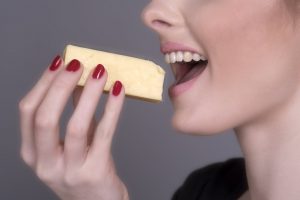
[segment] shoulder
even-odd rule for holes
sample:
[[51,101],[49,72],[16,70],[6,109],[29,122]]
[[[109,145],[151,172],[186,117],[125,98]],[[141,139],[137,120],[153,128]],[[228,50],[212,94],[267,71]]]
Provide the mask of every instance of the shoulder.
[[244,159],[240,158],[234,158],[222,162],[211,164],[202,168],[196,170],[189,175],[181,187],[177,190],[173,196],[172,200],[182,200],[187,199],[191,200],[218,199],[227,199],[229,200],[236,199],[244,193],[248,188],[246,176],[245,165]]

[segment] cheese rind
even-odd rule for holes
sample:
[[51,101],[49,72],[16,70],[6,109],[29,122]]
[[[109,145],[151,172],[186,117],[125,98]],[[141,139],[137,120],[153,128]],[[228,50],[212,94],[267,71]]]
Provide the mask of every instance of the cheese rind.
[[162,68],[151,61],[117,54],[80,47],[72,45],[67,45],[65,49],[64,58],[65,63],[69,63],[72,59],[76,59],[80,61],[84,68],[83,73],[77,85],[84,85],[89,74],[98,64],[102,64],[105,68],[108,74],[108,78],[104,88],[104,91],[108,92],[116,80],[120,80],[123,84],[125,89],[125,94],[128,96],[148,101],[155,102],[160,102],[162,99],[163,85],[165,74],[165,72]]

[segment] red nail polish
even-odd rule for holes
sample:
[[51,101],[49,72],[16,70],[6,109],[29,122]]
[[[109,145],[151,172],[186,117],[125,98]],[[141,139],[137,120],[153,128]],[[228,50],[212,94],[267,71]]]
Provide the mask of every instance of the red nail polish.
[[118,96],[120,94],[122,87],[122,83],[120,81],[116,81],[114,84],[112,93],[113,93],[114,96]]
[[54,71],[58,69],[62,62],[62,60],[60,56],[58,54],[53,60],[49,68],[50,71]]
[[80,67],[80,63],[77,59],[73,59],[68,65],[66,68],[67,71],[72,72],[76,72]]
[[92,76],[94,79],[100,79],[103,75],[105,71],[105,69],[103,65],[99,64],[98,64],[94,70]]

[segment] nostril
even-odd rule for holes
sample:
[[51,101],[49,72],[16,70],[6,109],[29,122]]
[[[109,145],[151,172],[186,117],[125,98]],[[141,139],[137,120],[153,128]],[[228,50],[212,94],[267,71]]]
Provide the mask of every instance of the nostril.
[[171,25],[171,24],[163,20],[157,19],[156,20],[152,20],[151,24],[155,27],[170,27]]
[[148,27],[157,31],[161,28],[164,28],[172,26],[172,24],[168,22],[168,17],[165,7],[158,4],[154,1],[151,2],[153,3],[151,3],[145,7],[141,14],[141,17],[145,25],[149,26]]

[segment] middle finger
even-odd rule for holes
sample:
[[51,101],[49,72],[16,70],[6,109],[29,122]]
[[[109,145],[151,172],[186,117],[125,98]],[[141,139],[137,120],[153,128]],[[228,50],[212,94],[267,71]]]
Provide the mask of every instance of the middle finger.
[[80,165],[84,161],[87,150],[88,144],[88,133],[90,128],[94,128],[91,125],[97,105],[103,91],[104,86],[106,82],[107,75],[103,66],[99,64],[88,77],[87,82],[81,95],[77,106],[69,122],[67,130],[65,145],[65,160],[68,166],[73,166]]

